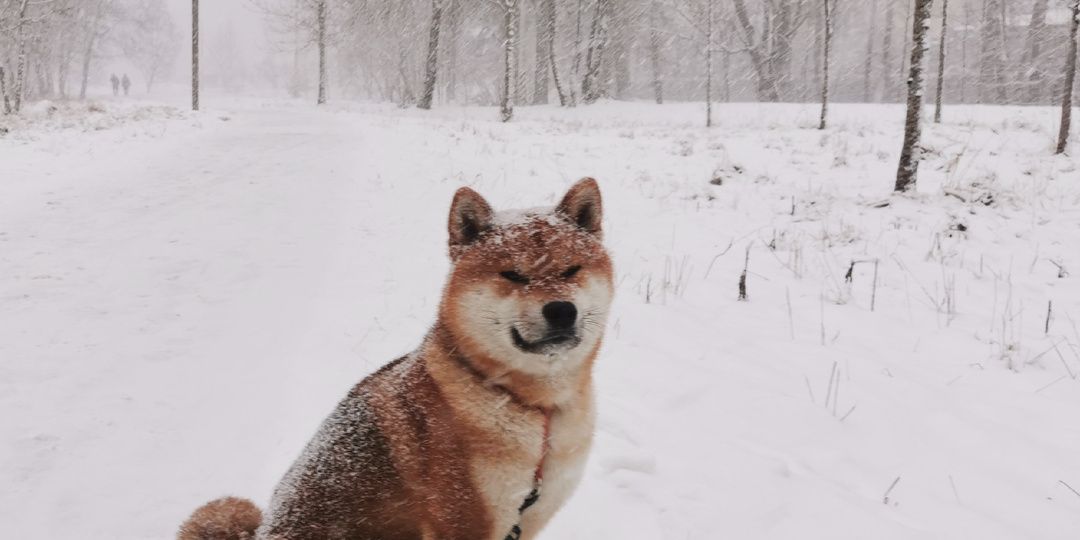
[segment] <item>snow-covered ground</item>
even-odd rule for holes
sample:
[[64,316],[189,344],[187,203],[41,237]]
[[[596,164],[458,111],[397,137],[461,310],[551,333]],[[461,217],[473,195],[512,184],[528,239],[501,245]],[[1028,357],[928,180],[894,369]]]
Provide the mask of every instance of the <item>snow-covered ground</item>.
[[[552,539],[818,538],[827,539],[1072,539],[1080,537],[1080,178],[1076,157],[1050,156],[1056,129],[1053,109],[951,107],[942,126],[929,124],[919,194],[891,197],[904,111],[895,106],[834,105],[831,129],[817,132],[813,106],[729,104],[716,108],[717,128],[703,129],[703,105],[606,103],[576,109],[520,108],[513,123],[500,125],[492,108],[444,108],[429,112],[353,103],[318,109],[300,103],[247,100],[196,113],[109,102],[65,121],[49,121],[48,107],[0,138],[0,520],[6,537],[25,539],[168,539],[192,509],[216,496],[235,493],[265,504],[276,481],[336,401],[364,375],[416,346],[432,320],[446,272],[445,220],[453,190],[468,184],[499,208],[553,204],[579,176],[596,176],[605,197],[605,235],[617,265],[617,297],[597,374],[600,416],[597,443],[582,487],[541,538]],[[748,259],[747,302],[738,302],[738,280]]]

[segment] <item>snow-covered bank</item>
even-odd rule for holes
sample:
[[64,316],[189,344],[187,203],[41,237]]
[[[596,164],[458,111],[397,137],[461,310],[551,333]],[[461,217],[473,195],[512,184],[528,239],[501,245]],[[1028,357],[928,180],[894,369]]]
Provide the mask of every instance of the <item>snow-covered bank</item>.
[[[1080,528],[1080,426],[1080,181],[1075,158],[1050,156],[1055,126],[1051,108],[948,108],[945,125],[929,125],[919,194],[891,197],[903,111],[891,106],[836,105],[830,130],[815,131],[812,105],[719,105],[714,130],[702,129],[703,105],[602,104],[575,109],[519,108],[513,124],[499,124],[492,109],[444,108],[429,112],[373,105],[334,105],[327,110],[262,102],[193,119],[168,119],[161,137],[96,138],[91,151],[73,151],[43,139],[0,149],[15,160],[0,160],[0,420],[4,449],[0,521],[20,538],[168,538],[192,507],[227,492],[266,502],[270,489],[335,401],[363,375],[415,346],[432,320],[445,271],[445,216],[454,189],[470,184],[499,208],[552,204],[580,175],[596,176],[605,195],[606,238],[615,258],[620,287],[598,373],[601,430],[584,484],[543,537],[648,539],[723,536],[750,538],[1075,538]],[[747,303],[735,300],[748,251]]]

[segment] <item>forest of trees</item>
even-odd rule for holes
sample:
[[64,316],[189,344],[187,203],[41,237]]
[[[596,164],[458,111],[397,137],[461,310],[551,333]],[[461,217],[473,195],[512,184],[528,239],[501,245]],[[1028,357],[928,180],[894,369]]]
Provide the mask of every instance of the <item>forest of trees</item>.
[[[826,6],[830,12],[829,100],[844,102],[904,102],[915,0],[647,0],[243,0],[248,7],[265,12],[280,50],[301,49],[322,60],[321,96],[375,99],[425,107],[446,103],[496,105],[558,103],[573,105],[605,99],[813,102],[820,99],[825,75]],[[126,55],[142,72],[148,86],[182,54],[182,35],[162,0],[0,0],[0,69],[4,69],[4,96],[13,102],[35,97],[78,95],[96,60]],[[944,44],[943,100],[950,103],[1059,104],[1068,47],[1069,0],[953,0],[946,2],[949,28]],[[945,0],[938,0],[931,14],[928,40],[938,46]],[[939,54],[927,55],[931,84],[937,80]],[[203,20],[204,28],[217,33],[227,21]],[[212,44],[204,44],[204,54],[211,54]]]
[[[500,104],[504,97],[517,104],[560,102],[570,105],[601,99],[700,100],[812,102],[820,98],[825,69],[826,7],[831,7],[830,100],[846,102],[904,102],[915,0],[500,0],[254,0],[276,14],[287,39],[303,32],[305,43],[315,43],[321,29],[331,80],[339,97],[358,97],[431,107],[431,103]],[[950,29],[942,49],[945,54],[943,100],[951,103],[1048,104],[1060,101],[1069,34],[1069,4],[1064,0],[938,0],[930,16],[928,40],[937,46],[946,5]],[[940,55],[928,55],[928,67],[935,80]],[[317,25],[319,9],[330,15]]]
[[0,0],[0,93],[3,97],[3,112],[18,112],[24,102],[35,99],[52,98],[85,97],[95,63],[103,59],[125,57],[139,71],[148,91],[161,76],[171,72],[183,40],[177,24],[168,12],[165,0]]

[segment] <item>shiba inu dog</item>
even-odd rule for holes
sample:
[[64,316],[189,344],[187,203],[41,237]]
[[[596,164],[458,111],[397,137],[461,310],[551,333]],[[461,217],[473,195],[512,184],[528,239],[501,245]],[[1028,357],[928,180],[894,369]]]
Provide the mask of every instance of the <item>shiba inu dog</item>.
[[554,209],[495,213],[481,196],[469,188],[459,188],[452,202],[449,219],[449,246],[452,268],[433,327],[417,351],[384,366],[354,387],[328,418],[277,487],[265,515],[248,500],[222,498],[200,508],[180,527],[179,540],[432,540],[502,540],[534,537],[571,495],[580,480],[593,437],[595,412],[591,373],[600,346],[613,293],[613,267],[601,241],[601,197],[596,181],[587,178],[574,185]]

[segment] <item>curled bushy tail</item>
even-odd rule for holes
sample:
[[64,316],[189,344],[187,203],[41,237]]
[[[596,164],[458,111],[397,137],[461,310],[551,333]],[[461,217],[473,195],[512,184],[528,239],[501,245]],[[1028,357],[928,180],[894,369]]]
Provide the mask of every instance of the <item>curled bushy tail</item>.
[[259,527],[262,517],[261,511],[249,500],[232,497],[225,497],[208,503],[199,508],[181,526],[176,540],[245,540],[254,538],[256,529]]

